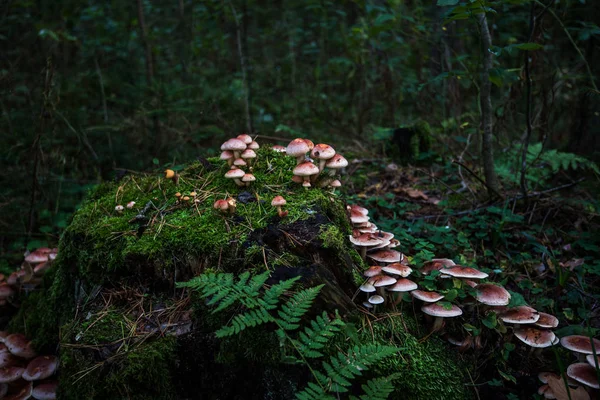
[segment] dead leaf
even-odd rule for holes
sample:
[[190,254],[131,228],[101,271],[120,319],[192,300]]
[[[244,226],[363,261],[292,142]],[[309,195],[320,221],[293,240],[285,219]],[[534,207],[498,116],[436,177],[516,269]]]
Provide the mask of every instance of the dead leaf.
[[[565,383],[561,377],[548,376],[548,385],[558,400],[569,400],[569,395],[567,391]],[[569,387],[570,397],[571,400],[590,400],[590,396],[584,388],[580,386],[575,389]]]
[[575,270],[573,269],[584,264],[584,259],[582,258],[578,258],[580,259],[573,259],[563,263],[564,262],[560,262],[559,265],[564,268],[569,268],[570,272],[571,271]]
[[426,194],[419,190],[410,188],[407,188],[403,190],[408,196],[414,199],[419,199],[428,200],[428,196]]

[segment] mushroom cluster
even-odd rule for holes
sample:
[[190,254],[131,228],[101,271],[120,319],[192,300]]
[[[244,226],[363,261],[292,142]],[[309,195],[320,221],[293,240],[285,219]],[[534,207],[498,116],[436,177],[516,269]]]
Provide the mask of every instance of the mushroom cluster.
[[31,290],[41,283],[44,274],[52,264],[58,253],[58,249],[54,248],[39,248],[34,251],[26,253],[23,262],[18,270],[10,274],[7,278],[2,274],[0,274],[0,307],[10,303],[20,289],[27,291]]
[[221,147],[222,152],[219,159],[226,161],[230,169],[225,175],[226,178],[233,179],[236,184],[241,187],[248,186],[257,179],[249,172],[245,172],[246,167],[250,172],[253,168],[252,166],[256,161],[257,156],[256,151],[260,148],[259,144],[246,134],[241,134],[224,142]]
[[569,365],[566,372],[567,376],[574,381],[572,385],[584,385],[588,390],[593,389],[600,389],[600,382],[598,379],[598,368],[600,364],[600,340],[582,335],[563,336],[560,340],[560,344],[565,348],[573,352],[579,361]]
[[0,399],[24,399],[33,398],[41,400],[56,399],[57,381],[47,379],[55,374],[58,367],[58,360],[56,356],[50,355],[37,356],[30,341],[23,335],[19,333],[9,334],[5,332],[0,332]]
[[219,199],[214,202],[213,207],[217,211],[222,214],[226,214],[233,215],[235,212],[237,203],[235,199],[231,197],[226,198],[228,199]]
[[[316,185],[321,188],[329,186],[335,188],[341,186],[340,180],[335,179],[335,175],[348,165],[348,161],[328,144],[315,144],[308,139],[296,138],[290,142],[285,150],[286,155],[296,158],[296,166],[293,171],[294,175],[292,179],[295,183],[300,183],[306,188]],[[328,173],[324,174],[324,169],[328,169]],[[320,180],[317,179],[321,176]]]

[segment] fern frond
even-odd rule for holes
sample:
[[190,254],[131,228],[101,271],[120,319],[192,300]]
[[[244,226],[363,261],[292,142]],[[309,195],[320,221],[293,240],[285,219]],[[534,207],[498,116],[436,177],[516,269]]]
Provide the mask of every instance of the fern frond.
[[309,382],[307,387],[303,391],[296,393],[296,398],[300,400],[334,400],[334,397],[326,393],[324,389],[312,382]]
[[316,358],[321,357],[324,355],[318,350],[323,348],[330,338],[342,330],[339,328],[345,325],[343,321],[336,315],[336,319],[330,320],[325,311],[321,316],[317,316],[314,320],[311,321],[311,327],[306,327],[303,332],[299,332],[299,340],[295,340],[294,343],[297,350],[306,358]]
[[263,306],[268,309],[272,309],[276,308],[279,303],[279,297],[286,291],[290,290],[291,288],[300,277],[298,276],[288,280],[282,281],[272,286],[267,290],[265,292],[262,298]]
[[351,348],[347,355],[340,352],[336,355],[331,357],[329,362],[323,362],[323,367],[327,373],[328,377],[331,381],[331,391],[346,392],[346,387],[351,385],[348,381],[361,374],[361,370],[367,370],[369,366],[385,358],[398,352],[398,348],[391,346],[386,346],[370,344],[368,345],[358,345]]
[[260,309],[251,310],[245,313],[236,315],[231,322],[231,324],[223,327],[216,331],[216,336],[220,338],[236,334],[249,327],[254,327],[269,322],[273,322],[273,317],[263,308],[258,308]]
[[386,377],[382,377],[374,378],[370,380],[361,386],[365,394],[360,396],[360,400],[386,400],[390,394],[394,391],[395,387],[394,388],[393,380],[398,379],[401,374],[393,374]]
[[279,318],[277,321],[282,328],[287,331],[295,330],[299,327],[298,323],[302,317],[308,310],[324,285],[319,285],[314,287],[302,290],[293,295],[281,308],[278,312]]

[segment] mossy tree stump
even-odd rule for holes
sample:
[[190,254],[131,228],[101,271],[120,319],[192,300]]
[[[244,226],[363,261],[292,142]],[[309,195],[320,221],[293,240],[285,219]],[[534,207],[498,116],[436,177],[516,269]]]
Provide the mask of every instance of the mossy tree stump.
[[[60,379],[61,399],[144,399],[197,398],[207,399],[250,398],[288,399],[311,378],[305,367],[282,365],[279,344],[272,330],[262,327],[245,331],[243,335],[218,341],[212,333],[228,321],[229,313],[209,314],[204,303],[188,292],[175,288],[175,284],[209,270],[238,274],[243,271],[271,271],[272,283],[300,275],[303,287],[326,284],[314,306],[316,312],[338,310],[345,319],[361,324],[363,317],[351,300],[364,264],[346,239],[351,230],[343,201],[328,191],[304,188],[291,182],[294,159],[267,149],[261,149],[254,170],[256,182],[248,188],[240,188],[222,176],[229,168],[217,159],[195,163],[180,171],[179,185],[156,175],[128,175],[119,182],[100,185],[82,205],[61,239],[56,265],[45,278],[45,289],[27,297],[10,327],[32,337],[39,348],[54,350],[58,342],[61,362]],[[237,198],[237,210],[233,216],[224,216],[213,210],[214,200],[230,196]],[[456,399],[463,397],[461,383],[442,375],[439,391],[453,390]],[[283,195],[287,200],[288,217],[281,219],[270,203],[275,195]],[[423,350],[423,356],[457,368],[448,355],[438,350]],[[178,202],[174,193],[188,194],[195,191],[197,201]],[[136,201],[135,208],[116,213],[115,205]],[[391,374],[398,367],[422,362],[416,358],[406,365],[397,360],[388,365]],[[369,340],[384,340],[390,333],[390,326],[374,336]],[[410,357],[420,357],[418,348]],[[418,390],[413,390],[417,399],[422,395]],[[412,336],[404,332],[401,341]],[[412,350],[421,345],[414,341]]]

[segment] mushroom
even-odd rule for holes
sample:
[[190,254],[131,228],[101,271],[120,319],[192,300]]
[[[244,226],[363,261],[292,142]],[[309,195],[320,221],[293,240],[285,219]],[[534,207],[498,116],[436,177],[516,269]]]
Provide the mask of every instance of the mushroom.
[[21,378],[22,375],[25,370],[21,367],[17,366],[9,366],[0,368],[0,383],[8,383],[16,381]]
[[365,233],[358,236],[349,235],[349,239],[355,246],[360,248],[361,259],[365,260],[367,247],[376,245],[381,243],[381,239],[377,238],[376,236],[370,233]]
[[175,170],[170,169],[167,169],[163,172],[165,172],[165,178],[173,181],[173,183],[177,185],[179,180],[179,174],[174,171]]
[[9,335],[4,339],[4,343],[6,346],[9,352],[18,357],[29,359],[35,357],[36,355],[31,342],[22,334],[17,333]]
[[255,154],[254,150],[248,148],[241,153],[241,158],[245,160],[248,164],[248,165],[252,165],[252,164],[255,160],[257,157],[256,152]]
[[229,209],[229,205],[226,200],[222,199],[220,199],[215,201],[213,207],[221,213],[223,214],[227,213]]
[[233,163],[234,157],[234,156],[233,152],[229,150],[225,150],[224,152],[223,150],[220,156],[220,159],[227,162],[228,166],[231,167]]
[[259,144],[255,141],[254,140],[249,144],[247,146],[248,149],[257,150],[260,148]]
[[40,380],[45,379],[53,375],[56,370],[58,365],[58,361],[57,357],[50,355],[52,356],[41,356],[37,357],[30,361],[22,375],[22,378],[28,381]]
[[408,276],[412,273],[412,269],[408,266],[400,263],[392,263],[392,264],[382,267],[382,270],[390,274],[397,275],[399,275],[404,278]]
[[38,385],[34,388],[32,392],[32,396],[36,399],[41,400],[56,400],[56,394],[58,387],[58,381],[47,381],[49,382],[44,382]]
[[272,206],[277,208],[278,214],[280,218],[281,218],[285,217],[288,213],[287,211],[283,211],[282,208],[284,206],[288,203],[287,202],[282,196],[279,195],[274,197],[271,203]]
[[539,315],[539,319],[535,322],[534,323],[535,325],[544,328],[555,328],[558,326],[559,322],[558,318],[550,314],[542,312],[539,312],[538,315]]
[[[306,155],[310,150],[308,143],[304,139],[300,138],[296,138],[289,143],[286,149],[286,154],[290,156],[295,157],[298,165],[300,165],[304,160]],[[316,166],[314,167],[318,170]]]
[[[582,335],[571,335],[569,336],[565,336],[560,339],[561,345],[569,350],[579,353],[588,354],[594,354],[592,347],[591,341],[592,341],[589,337]],[[594,338],[593,340],[595,349],[597,354],[600,354],[600,340]]]
[[370,266],[368,269],[363,272],[363,275],[370,278],[382,274],[382,267],[378,266]]
[[252,144],[253,140],[250,135],[246,134],[241,134],[237,136],[236,139],[241,140],[246,145]]
[[[292,174],[303,177],[303,187],[311,187],[310,180],[310,176],[315,175],[319,173],[318,167],[311,162],[302,162],[295,167]],[[289,155],[289,149],[288,152]]]
[[434,303],[422,306],[421,309],[424,313],[435,317],[435,319],[431,331],[434,332],[440,330],[443,326],[443,319],[462,315],[462,310],[457,306],[451,303],[451,307],[452,308],[448,309],[438,303]]
[[526,326],[522,327],[514,328],[514,333],[517,338],[526,344],[532,347],[537,348],[544,348],[553,345],[556,337],[552,331],[538,329],[533,327]]
[[115,211],[118,213],[122,213],[124,209],[124,206],[120,205],[116,205],[115,207]]
[[250,183],[256,181],[256,179],[254,175],[250,173],[246,173],[248,174],[244,174],[241,180],[246,186],[250,186]]
[[272,148],[273,151],[281,153],[286,153],[286,148],[284,146],[278,145],[273,145]]
[[596,368],[586,363],[576,363],[570,365],[567,369],[567,376],[585,385],[595,389],[600,389],[600,385],[597,373]]
[[323,170],[327,161],[328,160],[335,156],[336,152],[330,145],[324,144],[317,144],[311,151],[311,157],[319,160],[319,164],[318,168],[320,174]]
[[488,277],[489,275],[474,268],[456,265],[449,268],[444,268],[440,269],[440,273],[447,275],[457,278],[478,279],[483,279]]
[[370,254],[366,256],[378,262],[387,263],[397,263],[401,262],[404,257],[402,253],[394,250],[380,250],[374,253]]
[[234,168],[236,169],[231,169],[224,174],[225,178],[229,179],[233,179],[237,186],[245,186],[245,185],[240,179],[245,175],[244,171],[238,168]]
[[234,159],[240,157],[240,153],[247,147],[245,142],[241,140],[237,139],[230,139],[228,140],[222,144],[221,149],[223,151],[232,151],[234,155]]
[[126,206],[128,209],[132,209],[135,205],[136,203],[135,201],[131,201],[127,203]]
[[515,324],[529,324],[536,323],[540,318],[540,314],[534,309],[530,307],[526,306],[516,306],[518,307],[511,308],[504,312],[499,315],[500,318],[503,322]]
[[436,292],[432,291],[413,290],[411,293],[412,296],[417,299],[427,303],[434,303],[444,298],[444,295],[442,295]]
[[479,302],[486,305],[495,306],[504,306],[509,304],[511,296],[509,292],[501,286],[496,285],[489,283],[484,284],[480,284],[475,287],[477,293],[476,297]]
[[348,161],[342,156],[338,153],[339,154],[336,154],[325,163],[325,167],[329,169],[330,169],[329,175],[334,176],[336,172],[337,171],[342,169],[348,166]]

